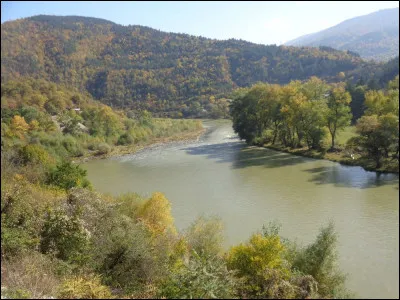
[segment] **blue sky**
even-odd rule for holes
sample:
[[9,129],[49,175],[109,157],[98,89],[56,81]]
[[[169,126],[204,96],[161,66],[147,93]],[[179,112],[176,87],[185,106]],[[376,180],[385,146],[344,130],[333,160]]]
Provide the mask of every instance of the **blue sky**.
[[171,1],[167,2],[113,1],[107,2],[85,1],[81,2],[65,1],[1,1],[1,23],[8,21],[40,14],[61,15],[75,15],[95,17],[109,20],[122,25],[142,25],[169,32],[186,33],[210,38],[223,39],[235,38],[262,44],[280,44],[305,34],[316,32],[335,25],[349,18],[367,14],[381,9],[399,7],[399,1],[331,1],[317,2],[305,1],[233,2],[207,2]]

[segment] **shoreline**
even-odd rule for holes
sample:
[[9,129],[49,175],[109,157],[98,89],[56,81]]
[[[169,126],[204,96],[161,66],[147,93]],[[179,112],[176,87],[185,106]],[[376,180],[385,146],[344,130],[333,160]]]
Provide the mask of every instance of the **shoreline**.
[[85,155],[85,156],[73,159],[73,163],[84,163],[96,159],[104,159],[114,157],[121,157],[121,156],[133,154],[139,151],[159,145],[163,145],[175,142],[180,142],[185,141],[190,142],[198,139],[204,134],[207,129],[203,127],[199,130],[194,131],[190,132],[181,133],[166,137],[157,138],[146,143],[138,145],[120,146],[114,146],[110,152],[106,154],[96,154],[96,151],[90,152]]
[[306,148],[295,149],[285,148],[281,146],[268,144],[261,145],[256,145],[256,146],[290,154],[298,156],[306,157],[316,159],[326,160],[339,163],[346,166],[358,166],[362,168],[366,171],[374,172],[384,174],[395,174],[399,175],[399,168],[395,169],[390,166],[385,165],[385,161],[382,168],[376,169],[372,164],[371,166],[372,161],[366,158],[360,157],[354,160],[346,157],[343,157],[340,153],[342,152],[335,152],[331,153],[325,152],[321,152],[314,150],[304,149]]

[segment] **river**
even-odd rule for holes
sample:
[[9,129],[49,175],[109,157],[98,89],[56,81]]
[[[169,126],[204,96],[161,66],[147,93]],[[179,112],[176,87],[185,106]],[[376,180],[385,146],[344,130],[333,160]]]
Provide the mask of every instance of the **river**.
[[231,122],[219,120],[203,122],[208,131],[197,141],[157,145],[133,154],[104,160],[92,160],[82,165],[88,172],[88,177],[98,191],[111,193],[115,195],[127,192],[138,192],[146,197],[155,191],[163,192],[171,202],[173,215],[177,229],[184,229],[200,215],[219,215],[225,226],[226,247],[246,241],[251,234],[261,229],[263,225],[275,219],[282,224],[281,235],[295,240],[304,245],[314,240],[320,228],[332,220],[339,235],[338,248],[340,268],[348,274],[347,286],[361,298],[399,298],[399,175],[368,172],[359,167],[344,166],[333,162],[301,157],[256,147],[249,147],[239,140],[233,132]]

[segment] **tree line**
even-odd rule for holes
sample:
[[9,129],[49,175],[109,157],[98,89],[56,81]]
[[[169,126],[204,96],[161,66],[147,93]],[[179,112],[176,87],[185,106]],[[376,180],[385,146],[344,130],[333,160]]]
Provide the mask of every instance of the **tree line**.
[[[259,83],[247,88],[236,90],[230,107],[234,130],[249,144],[278,144],[292,149],[305,147],[321,151],[340,151],[336,144],[336,139],[339,132],[351,124],[352,116],[351,102],[352,98],[344,83],[334,83],[330,84],[316,77],[303,82],[293,81],[286,85]],[[364,100],[363,106],[364,114],[355,121],[357,136],[349,139],[346,146],[359,154],[375,161],[375,168],[379,169],[382,165],[382,159],[389,159],[391,154],[398,162],[399,148],[399,94],[398,87],[399,78],[397,75],[387,86],[385,90],[366,90],[359,86],[355,89],[361,89]],[[330,139],[329,147],[324,142],[326,134]]]

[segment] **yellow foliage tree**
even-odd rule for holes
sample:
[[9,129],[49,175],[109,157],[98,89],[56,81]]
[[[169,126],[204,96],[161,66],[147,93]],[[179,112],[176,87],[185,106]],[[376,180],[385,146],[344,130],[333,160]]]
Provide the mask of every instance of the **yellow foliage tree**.
[[24,133],[29,130],[29,125],[28,125],[23,117],[16,115],[15,115],[11,121],[11,128],[13,135],[15,135],[22,139],[24,137]]
[[165,234],[167,232],[171,233],[176,234],[176,229],[174,225],[174,220],[171,214],[171,208],[170,203],[166,197],[160,192],[155,192],[142,206],[139,210],[138,217],[147,225],[151,232],[155,235]]
[[284,259],[285,246],[280,242],[280,237],[276,235],[268,236],[264,236],[260,234],[254,234],[250,239],[249,243],[245,244],[241,244],[232,248],[227,255],[227,263],[228,269],[236,270],[243,280],[243,285],[239,290],[240,298],[256,298],[260,299],[273,298],[294,298],[294,288],[287,284],[291,276],[290,266]]
[[245,276],[254,276],[267,269],[285,269],[286,267],[283,255],[285,248],[281,242],[279,236],[271,236],[265,237],[260,234],[253,234],[248,244],[242,244],[232,247],[227,256],[227,264],[229,268],[238,270],[240,275]]
[[36,120],[32,120],[29,124],[29,130],[37,130],[39,129],[39,125],[40,125],[38,121]]

